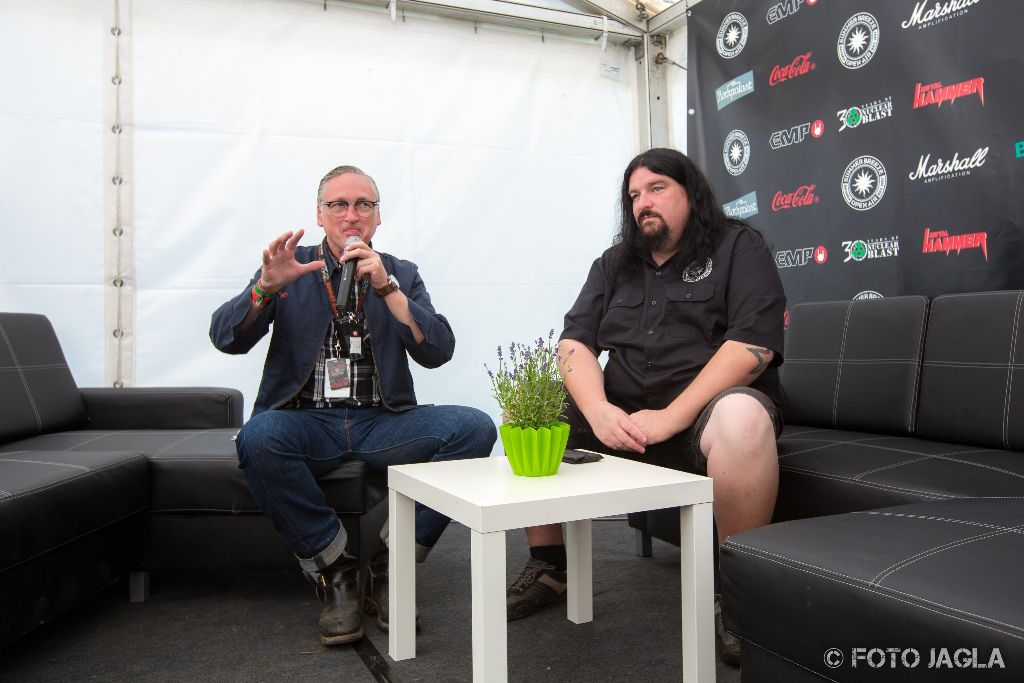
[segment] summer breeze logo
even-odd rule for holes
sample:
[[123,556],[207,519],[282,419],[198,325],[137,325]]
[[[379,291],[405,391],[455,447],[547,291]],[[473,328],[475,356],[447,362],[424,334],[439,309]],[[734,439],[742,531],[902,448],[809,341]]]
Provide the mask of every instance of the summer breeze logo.
[[751,70],[717,88],[715,92],[716,96],[717,107],[719,111],[735,101],[754,92],[754,82],[753,71]]
[[815,69],[816,65],[810,59],[813,53],[807,52],[795,57],[791,63],[784,65],[774,65],[770,73],[769,84],[772,87],[779,83],[799,77]]
[[916,4],[909,20],[901,22],[901,28],[906,29],[915,26],[919,29],[924,29],[963,15],[967,13],[970,6],[977,4],[981,0],[948,0],[943,4],[935,0],[933,8],[927,9],[930,0],[922,0]]
[[887,184],[887,174],[883,165],[876,157],[866,155],[854,159],[845,169],[842,178],[842,195],[847,204],[852,208],[859,211],[865,211],[874,207],[883,198]]
[[951,236],[947,231],[933,231],[929,228],[925,228],[922,253],[944,253],[948,256],[950,252],[955,250],[958,256],[963,249],[981,249],[986,262],[988,261],[987,250],[987,232],[965,233]]
[[925,106],[934,105],[941,107],[942,103],[947,101],[951,103],[961,96],[977,94],[984,107],[984,77],[978,77],[954,85],[944,86],[939,82],[923,85],[917,82],[915,89],[913,108],[917,109]]
[[892,237],[877,238],[866,240],[855,240],[842,242],[842,247],[846,253],[845,263],[851,260],[859,262],[868,259],[875,259],[899,256],[899,236],[890,236]]
[[879,43],[879,25],[874,16],[869,13],[863,12],[854,15],[848,19],[840,32],[837,43],[837,51],[838,57],[843,66],[849,69],[857,69],[862,67],[870,61],[877,50]]
[[931,154],[921,156],[916,170],[908,175],[909,179],[913,181],[921,179],[926,183],[970,175],[972,169],[979,168],[985,164],[989,147],[977,149],[970,157],[959,158],[959,153],[955,153],[953,158],[945,161],[938,157],[934,163],[930,163]]
[[755,191],[734,200],[723,205],[723,210],[728,217],[741,219],[745,219],[757,214],[758,212],[757,196]]
[[723,158],[726,169],[731,175],[737,176],[743,173],[749,163],[750,147],[749,139],[743,131],[737,129],[730,132],[726,138],[723,147]]
[[819,203],[819,197],[813,193],[817,185],[811,184],[809,185],[802,185],[792,192],[785,194],[780,190],[774,195],[771,206],[773,212],[808,206]]
[[892,96],[865,104],[838,110],[837,115],[840,125],[839,132],[890,117],[893,113]]
[[770,25],[788,17],[800,10],[802,4],[809,6],[814,6],[818,0],[784,0],[769,8],[766,17],[766,22]]
[[773,150],[783,147],[802,142],[809,133],[815,139],[822,137],[824,130],[824,123],[820,118],[814,121],[800,124],[789,129],[785,129],[772,133],[769,140],[770,145]]
[[748,23],[744,16],[737,12],[732,12],[724,18],[716,38],[716,44],[718,52],[723,58],[730,59],[736,57],[742,51],[746,44],[748,36]]

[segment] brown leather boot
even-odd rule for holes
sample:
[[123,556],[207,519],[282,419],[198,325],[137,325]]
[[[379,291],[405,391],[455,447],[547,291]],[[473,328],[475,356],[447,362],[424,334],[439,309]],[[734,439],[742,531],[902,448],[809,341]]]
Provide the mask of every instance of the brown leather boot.
[[359,641],[364,635],[362,620],[362,606],[359,585],[359,561],[355,558],[343,555],[321,572],[317,581],[317,593],[325,605],[319,619],[320,642],[325,645],[335,645]]
[[[384,632],[389,632],[389,612],[388,549],[386,545],[375,553],[369,564],[369,577],[367,585],[365,610],[368,615],[376,615],[378,628]],[[420,630],[421,622],[417,611],[415,622],[416,630]]]

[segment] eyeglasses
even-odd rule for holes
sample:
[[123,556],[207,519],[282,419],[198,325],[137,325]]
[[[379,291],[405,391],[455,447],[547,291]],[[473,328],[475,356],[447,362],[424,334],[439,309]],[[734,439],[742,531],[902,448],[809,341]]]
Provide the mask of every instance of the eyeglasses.
[[[350,206],[350,202],[343,200],[321,202],[322,206],[326,207],[332,216],[340,218],[346,215]],[[379,205],[379,201],[371,201],[360,199],[353,203],[356,214],[361,217],[367,217],[372,213],[375,207]]]

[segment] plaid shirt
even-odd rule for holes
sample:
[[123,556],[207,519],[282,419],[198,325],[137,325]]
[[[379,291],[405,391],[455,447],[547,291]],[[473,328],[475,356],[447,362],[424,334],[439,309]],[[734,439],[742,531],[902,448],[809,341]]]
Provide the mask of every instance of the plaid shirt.
[[[365,323],[365,315],[361,307],[357,307],[357,296],[361,298],[368,295],[368,283],[364,280],[350,290],[349,299],[346,310],[356,311],[356,322],[362,330],[362,354],[360,358],[350,361],[351,398],[325,398],[324,391],[326,358],[335,356],[334,341],[334,324],[329,325],[312,373],[293,401],[290,407],[305,408],[357,407],[382,405],[370,342],[370,335]],[[340,282],[341,268],[325,245],[325,259],[336,293]],[[340,357],[350,358],[350,349],[346,338],[340,338]]]

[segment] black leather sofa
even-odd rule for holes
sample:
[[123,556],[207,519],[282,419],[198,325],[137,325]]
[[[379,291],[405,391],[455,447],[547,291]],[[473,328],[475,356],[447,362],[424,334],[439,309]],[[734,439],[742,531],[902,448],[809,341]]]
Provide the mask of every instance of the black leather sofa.
[[1024,338],[1024,290],[939,296],[930,302],[922,297],[895,297],[882,300],[800,304],[792,309],[781,376],[786,394],[786,427],[779,443],[780,491],[774,524],[728,538],[721,548],[722,595],[727,627],[743,641],[743,681],[1024,680],[1024,595],[1019,578],[1024,559]]
[[[721,547],[721,588],[726,626],[743,641],[743,681],[1024,680],[1024,591],[1017,577],[1024,562],[1024,329],[1024,290],[950,295],[799,304],[792,308],[781,375],[785,396],[785,429],[779,442],[780,490],[772,525],[730,537]],[[670,510],[630,515],[630,525],[637,530],[637,554],[650,554],[650,536],[678,544],[678,514]]]
[[[251,497],[237,463],[233,439],[242,423],[242,396],[237,390],[213,388],[78,389],[50,322],[39,315],[0,312],[0,510],[0,647],[72,607],[84,598],[131,574],[131,599],[145,600],[149,572],[213,569],[268,569],[297,567],[296,562]],[[368,473],[362,463],[350,463],[322,478],[320,484],[349,532],[352,545],[365,559],[374,548],[387,515],[386,478]]]

